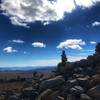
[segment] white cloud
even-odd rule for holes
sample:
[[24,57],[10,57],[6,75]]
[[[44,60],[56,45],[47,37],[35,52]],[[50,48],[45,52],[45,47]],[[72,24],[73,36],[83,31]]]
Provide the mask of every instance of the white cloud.
[[90,41],[90,44],[96,44],[96,42],[94,41]]
[[45,48],[46,46],[44,43],[40,42],[33,42],[32,45],[34,47]]
[[17,39],[19,40],[13,40],[10,42],[22,44],[25,42],[22,40],[21,40]]
[[79,0],[75,0],[76,4],[76,5],[80,6],[84,8],[88,8],[95,4],[97,1],[100,1],[100,0]]
[[9,16],[12,23],[12,24],[22,26],[26,26],[24,27],[28,26],[28,23],[33,23],[37,21],[40,21],[44,23],[45,24],[49,24],[51,20],[52,21],[57,21],[61,19],[63,19],[64,15],[65,12],[70,13],[77,7],[75,6],[79,6],[83,8],[88,8],[94,5],[95,5],[96,2],[100,2],[100,0],[51,0],[53,1],[47,0],[1,0],[2,4],[1,2],[1,10],[2,10],[4,15]]
[[83,48],[80,46],[85,45],[85,41],[84,41],[81,39],[69,39],[67,40],[66,40],[60,43],[57,47],[58,48],[64,48],[68,49],[68,48],[81,50]]
[[19,51],[15,50],[11,47],[7,47],[2,50],[6,53],[10,53],[17,52]]
[[92,26],[100,26],[100,22],[96,21],[92,23]]

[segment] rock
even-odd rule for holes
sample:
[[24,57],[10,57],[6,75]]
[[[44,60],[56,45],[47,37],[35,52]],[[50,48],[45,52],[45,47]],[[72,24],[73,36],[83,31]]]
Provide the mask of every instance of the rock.
[[83,69],[84,68],[78,67],[74,69],[74,72],[80,74],[82,73]]
[[80,100],[93,100],[86,94],[81,94],[80,96]]
[[68,98],[64,100],[76,100],[74,95],[70,94],[68,94],[67,97]]
[[60,96],[57,96],[57,100],[64,100],[64,98]]
[[79,85],[77,80],[75,79],[71,79],[73,80],[69,80],[62,86],[61,90],[62,96],[66,98],[66,96],[68,93],[70,89],[71,88],[75,86]]
[[71,88],[68,82],[68,84],[67,84],[66,82],[62,87],[60,91],[61,94],[65,99],[68,93],[70,88]]
[[85,76],[82,74],[75,74],[77,73],[73,74],[74,79],[75,78],[80,78]]
[[56,100],[60,93],[59,90],[57,91],[52,92],[51,96],[51,100]]
[[38,98],[38,100],[51,100],[51,95],[53,91],[50,89],[45,90],[43,93],[42,92]]
[[89,88],[89,84],[90,78],[89,76],[84,76],[86,77],[77,78],[78,81],[80,85],[84,87],[85,88]]
[[92,78],[89,83],[90,86],[92,87],[100,84],[100,75],[96,75],[92,76]]
[[75,79],[71,80],[69,80],[68,79],[67,84],[69,84],[70,87],[72,87],[79,84],[77,80]]
[[38,94],[38,92],[37,92],[31,87],[27,88],[25,88],[23,89],[21,94],[21,98],[26,98],[27,97],[28,98],[35,99],[35,98]]
[[91,76],[94,72],[94,71],[92,67],[88,67],[87,66],[86,71],[88,74],[89,75]]
[[78,94],[84,93],[85,90],[80,86],[75,86],[70,89],[70,93],[74,95],[80,95]]
[[88,90],[87,94],[91,97],[94,99],[92,100],[100,100],[100,85],[98,85],[94,87],[89,90]]
[[61,74],[59,75],[64,75],[64,74],[68,75],[71,74],[72,69],[72,65],[68,62],[64,63],[66,64],[60,63],[59,63],[57,67],[57,71],[58,75]]
[[40,85],[39,90],[42,91],[47,90],[45,89],[50,89],[60,87],[65,81],[63,77],[62,76],[59,76],[52,78],[44,81],[40,83]]
[[100,64],[97,68],[96,66],[96,73],[99,74],[100,74]]

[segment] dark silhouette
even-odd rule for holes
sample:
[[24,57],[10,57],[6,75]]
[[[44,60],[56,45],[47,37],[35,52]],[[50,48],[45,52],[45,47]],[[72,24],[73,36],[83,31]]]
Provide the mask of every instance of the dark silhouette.
[[64,50],[62,52],[61,58],[62,64],[66,64],[67,60],[66,54]]

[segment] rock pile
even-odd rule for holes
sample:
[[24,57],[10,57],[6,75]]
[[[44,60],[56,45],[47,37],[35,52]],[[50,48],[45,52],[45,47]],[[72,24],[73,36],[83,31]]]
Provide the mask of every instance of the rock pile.
[[100,100],[100,43],[98,43],[95,50],[95,54],[92,55],[87,57],[87,59],[84,59],[80,61],[72,63],[68,62],[67,63],[67,58],[64,50],[62,53],[61,57],[61,63],[58,64],[57,70],[56,74],[57,73],[55,77],[47,80],[40,83],[40,91],[42,88],[43,92],[40,92],[40,96],[35,100]]

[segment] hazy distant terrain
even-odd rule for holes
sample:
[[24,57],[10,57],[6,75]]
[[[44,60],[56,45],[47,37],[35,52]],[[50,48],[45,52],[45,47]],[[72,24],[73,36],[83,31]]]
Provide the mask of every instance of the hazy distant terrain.
[[[21,68],[1,68],[0,73],[0,91],[7,93],[7,91],[12,91],[14,93],[20,93],[22,91],[23,87],[27,87],[28,86],[30,87],[32,85],[32,81],[35,82],[33,81],[34,75],[33,77],[33,72],[36,71],[38,72],[38,75],[43,75],[45,78],[50,76],[51,74],[52,76],[52,72],[50,72],[56,68],[52,67],[47,67],[39,68],[27,67],[29,68],[25,67],[26,68],[19,67]],[[5,96],[1,97],[3,96],[0,96],[0,100],[2,99],[5,100]]]
[[35,66],[37,67],[33,66],[28,66],[24,67],[0,67],[0,72],[8,72],[6,71],[11,72],[15,71],[16,73],[16,71],[19,72],[30,71],[34,71],[35,70],[39,71],[52,70],[56,67],[54,66],[43,66],[45,67],[41,66],[43,67]]

